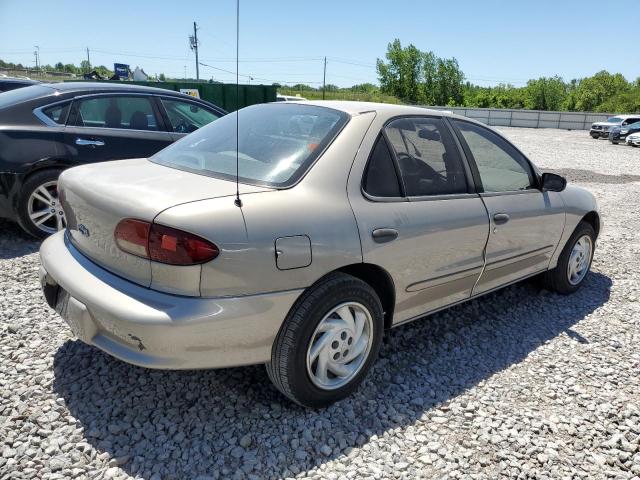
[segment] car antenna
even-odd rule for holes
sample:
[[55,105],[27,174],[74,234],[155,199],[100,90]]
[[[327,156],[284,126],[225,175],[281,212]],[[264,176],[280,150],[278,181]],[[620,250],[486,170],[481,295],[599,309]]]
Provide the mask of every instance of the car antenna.
[[239,106],[239,15],[240,11],[239,0],[236,0],[237,11],[236,14],[236,61],[236,116],[236,197],[234,203],[237,207],[242,207],[242,202],[239,193],[239,112],[238,114]]

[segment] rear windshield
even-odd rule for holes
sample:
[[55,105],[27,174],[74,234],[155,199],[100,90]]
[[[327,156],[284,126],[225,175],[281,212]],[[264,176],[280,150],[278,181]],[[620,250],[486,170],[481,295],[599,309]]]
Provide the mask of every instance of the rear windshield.
[[[239,111],[238,174],[240,182],[281,187],[286,187],[296,182],[329,144],[348,121],[348,114],[328,108],[290,103],[252,105]],[[236,179],[236,113],[231,113],[187,136],[154,155],[150,161],[171,167],[205,175],[228,179]]]
[[20,103],[24,101],[33,99],[52,94],[53,92],[53,88],[40,85],[35,85],[12,90],[0,94],[0,108],[8,107]]

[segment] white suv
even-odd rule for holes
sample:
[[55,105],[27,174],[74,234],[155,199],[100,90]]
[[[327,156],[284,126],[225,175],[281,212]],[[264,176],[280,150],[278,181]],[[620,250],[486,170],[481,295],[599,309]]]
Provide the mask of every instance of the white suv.
[[640,121],[640,115],[618,115],[610,118],[603,122],[597,122],[593,123],[590,130],[590,134],[592,138],[597,139],[603,137],[608,137],[610,129],[617,126],[623,126]]

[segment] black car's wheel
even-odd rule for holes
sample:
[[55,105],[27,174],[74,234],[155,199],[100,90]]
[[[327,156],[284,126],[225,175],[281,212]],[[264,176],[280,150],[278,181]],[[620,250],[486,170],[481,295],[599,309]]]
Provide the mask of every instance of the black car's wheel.
[[18,224],[28,233],[39,238],[44,238],[53,233],[64,228],[65,224],[64,213],[58,199],[57,183],[61,170],[55,169],[50,169],[34,173],[23,185],[18,204]]
[[549,289],[562,294],[567,294],[575,292],[582,284],[590,268],[593,257],[596,237],[595,231],[589,223],[582,221],[578,225],[561,252],[556,268],[545,273],[544,278],[545,286]]
[[338,273],[331,275],[307,291],[296,303],[287,317],[274,343],[271,360],[265,367],[272,382],[284,395],[301,405],[314,408],[324,407],[351,394],[357,388],[377,356],[381,343],[384,324],[381,302],[375,292],[366,282],[349,275]]
[[618,145],[620,142],[616,140],[611,140],[611,143],[615,145]]

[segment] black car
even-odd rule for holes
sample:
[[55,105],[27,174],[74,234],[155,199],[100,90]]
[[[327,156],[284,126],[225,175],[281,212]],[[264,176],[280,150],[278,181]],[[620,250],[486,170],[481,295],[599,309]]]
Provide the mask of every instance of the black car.
[[608,139],[614,144],[617,144],[621,142],[625,142],[628,135],[635,133],[640,132],[640,121],[622,126],[612,128],[609,133]]
[[12,90],[29,86],[41,83],[35,80],[18,78],[4,77],[0,77],[0,92],[6,92]]
[[223,110],[208,102],[183,94],[163,89],[121,84],[73,82],[74,83],[40,84],[0,94],[0,216],[17,221],[23,229],[34,236],[43,237],[64,227],[64,215],[57,198],[57,179],[62,170],[80,164],[119,159],[148,157],[185,135],[226,114]]

